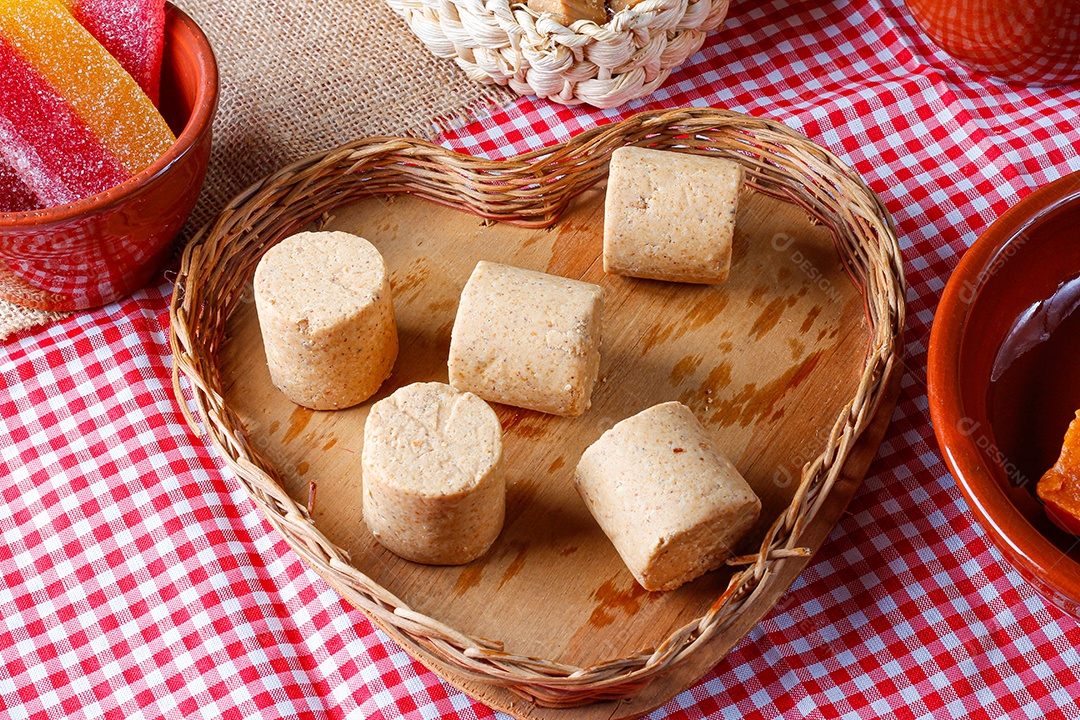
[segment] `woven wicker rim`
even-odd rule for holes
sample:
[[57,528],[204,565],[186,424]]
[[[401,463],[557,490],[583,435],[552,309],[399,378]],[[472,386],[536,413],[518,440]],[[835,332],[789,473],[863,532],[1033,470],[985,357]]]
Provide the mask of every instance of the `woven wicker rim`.
[[730,0],[641,0],[634,6],[615,13],[602,25],[583,19],[566,25],[549,13],[537,13],[520,0],[386,0],[392,9],[403,17],[412,31],[435,56],[454,60],[472,80],[510,86],[516,93],[537,95],[567,105],[583,103],[610,109],[650,93],[663,83],[669,74],[702,46],[707,34],[723,26]]
[[[359,140],[286,167],[242,193],[185,248],[170,310],[174,390],[192,428],[205,431],[257,506],[293,549],[352,603],[389,631],[405,649],[435,656],[469,679],[502,686],[544,706],[570,706],[629,696],[688,657],[728,625],[752,602],[783,559],[806,554],[800,545],[801,533],[828,497],[857,438],[872,419],[900,354],[905,292],[901,253],[889,214],[875,194],[835,156],[779,123],[716,109],[685,109],[641,114],[619,123],[584,132],[565,144],[501,161],[474,159],[419,140],[380,138]],[[614,659],[586,668],[505,652],[498,642],[471,637],[412,609],[361,571],[315,527],[306,510],[286,494],[272,465],[250,444],[245,427],[224,401],[218,359],[228,320],[264,251],[333,209],[368,195],[407,192],[495,220],[531,227],[550,226],[574,196],[605,176],[611,151],[627,143],[727,157],[745,165],[748,184],[757,190],[798,204],[829,229],[850,275],[863,292],[870,335],[859,386],[835,421],[823,452],[805,466],[792,502],[769,529],[757,554],[738,560],[743,565],[706,614],[677,630],[652,652]],[[200,424],[185,401],[183,377],[191,393]]]

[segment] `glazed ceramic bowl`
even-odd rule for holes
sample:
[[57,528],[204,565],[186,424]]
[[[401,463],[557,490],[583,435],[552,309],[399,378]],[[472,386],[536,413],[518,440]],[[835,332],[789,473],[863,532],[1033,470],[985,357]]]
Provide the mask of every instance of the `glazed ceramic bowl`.
[[211,126],[218,99],[218,73],[214,56],[206,36],[186,13],[167,5],[160,110],[179,140],[161,157],[143,171],[112,189],[67,205],[22,213],[0,213],[0,297],[20,305],[45,310],[76,310],[99,306],[123,297],[142,286],[170,256],[172,243],[195,204],[205,176],[210,154]]
[[1070,420],[1080,405],[1080,374],[1076,370],[1080,348],[1080,244],[1076,239],[1080,220],[1080,173],[1065,177],[1028,196],[996,221],[965,254],[949,281],[938,307],[930,339],[928,376],[930,409],[936,437],[945,459],[973,513],[1003,556],[1039,593],[1070,614],[1080,619],[1080,538],[1064,532],[1049,521],[1034,491],[1039,478],[1057,459]]
[[907,5],[918,24],[935,43],[958,61],[970,67],[1016,83],[1062,84],[1080,79],[1080,0],[936,0],[906,0]]

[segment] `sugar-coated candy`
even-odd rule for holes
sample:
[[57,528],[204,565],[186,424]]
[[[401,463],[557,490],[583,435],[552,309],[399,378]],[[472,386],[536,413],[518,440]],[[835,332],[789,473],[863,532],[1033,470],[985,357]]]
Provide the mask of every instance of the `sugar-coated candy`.
[[1037,496],[1043,501],[1046,513],[1054,523],[1067,532],[1080,536],[1080,411],[1079,409],[1067,429],[1060,455],[1054,466],[1043,475],[1037,485]]
[[72,14],[105,48],[135,80],[156,105],[159,100],[160,74],[164,39],[165,7],[164,0],[68,0]]
[[37,209],[39,205],[33,192],[25,185],[12,167],[0,156],[0,212],[16,212]]
[[149,98],[117,61],[77,22],[60,0],[0,0],[0,137],[0,149],[6,162],[44,206],[63,204],[111,187],[147,167],[173,144],[176,138]]
[[5,41],[0,38],[0,156],[37,200],[37,207],[51,207],[71,202],[105,190],[127,179],[130,175],[58,93]]

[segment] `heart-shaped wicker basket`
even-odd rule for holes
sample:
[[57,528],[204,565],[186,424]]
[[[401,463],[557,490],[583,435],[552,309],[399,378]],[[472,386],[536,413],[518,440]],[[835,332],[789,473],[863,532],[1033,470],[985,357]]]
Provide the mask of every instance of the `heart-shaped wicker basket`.
[[730,0],[646,0],[613,14],[603,26],[584,19],[565,25],[549,13],[538,14],[521,3],[502,0],[387,0],[434,55],[455,60],[473,80],[507,86],[520,94],[532,94],[567,105],[583,103],[602,108],[615,107],[656,90],[668,75],[701,47],[707,34],[723,26]]
[[[565,144],[500,162],[469,157],[420,140],[380,138],[360,140],[284,168],[241,194],[186,247],[171,306],[170,338],[174,356],[174,387],[183,408],[184,383],[192,394],[199,418],[187,416],[194,429],[205,431],[258,507],[294,550],[350,602],[374,619],[411,653],[428,653],[470,680],[502,686],[545,706],[570,706],[632,695],[685,661],[751,608],[766,582],[787,558],[804,557],[803,532],[829,497],[856,442],[881,405],[889,378],[901,362],[905,288],[901,255],[889,215],[875,194],[833,155],[779,123],[713,108],[643,113],[622,122],[584,132]],[[684,625],[655,649],[584,668],[505,651],[497,641],[468,635],[414,609],[372,579],[318,529],[306,509],[286,493],[272,464],[254,447],[241,420],[226,402],[219,359],[228,319],[237,306],[262,254],[277,242],[338,207],[372,194],[410,193],[487,218],[533,227],[551,226],[574,197],[606,175],[611,151],[628,144],[674,149],[733,159],[743,164],[751,188],[798,204],[832,233],[840,257],[863,293],[870,336],[856,392],[836,419],[819,456],[806,464],[790,505],[769,528],[760,547],[703,616]]]

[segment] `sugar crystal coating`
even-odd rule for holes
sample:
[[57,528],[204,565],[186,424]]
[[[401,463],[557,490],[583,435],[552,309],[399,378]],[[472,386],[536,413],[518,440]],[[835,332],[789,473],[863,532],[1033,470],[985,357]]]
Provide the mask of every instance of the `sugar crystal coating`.
[[34,197],[36,207],[55,207],[101,192],[124,181],[131,175],[93,133],[67,102],[5,38],[0,38],[0,156]]
[[70,8],[73,15],[105,48],[133,78],[156,105],[159,99],[161,65],[163,52],[165,16],[165,0],[71,0]]
[[0,212],[17,212],[37,209],[39,205],[33,192],[21,179],[14,169],[0,155]]
[[[176,138],[150,99],[116,60],[76,20],[59,0],[0,0],[0,36],[65,101],[91,132],[129,174],[138,173],[159,157],[174,143]],[[17,125],[20,119],[8,117]]]

